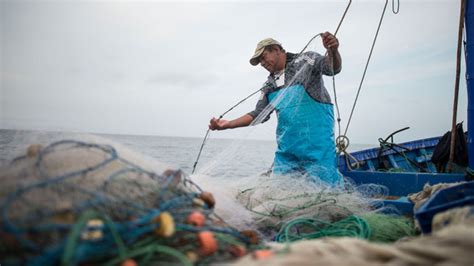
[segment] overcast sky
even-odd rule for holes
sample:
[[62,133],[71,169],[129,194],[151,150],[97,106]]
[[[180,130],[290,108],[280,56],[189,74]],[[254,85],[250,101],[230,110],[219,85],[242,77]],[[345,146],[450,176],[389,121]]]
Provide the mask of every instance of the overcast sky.
[[[253,67],[248,62],[257,42],[269,36],[279,40],[287,51],[299,52],[313,35],[326,31],[334,32],[348,1],[214,1],[170,2],[148,1],[4,1],[0,2],[0,60],[1,66],[0,127],[6,129],[29,129],[168,136],[204,137],[210,117],[221,114],[237,102],[258,89],[268,74],[261,66]],[[441,135],[451,127],[456,58],[457,31],[459,20],[459,1],[407,1],[401,0],[399,14],[393,14],[390,0],[348,134],[352,143],[376,143],[377,139],[403,127],[410,126],[410,130],[400,134],[396,139],[401,141]],[[360,81],[385,0],[360,1],[354,0],[338,34],[344,70],[336,77],[336,88],[344,131]],[[274,115],[269,122],[256,127],[212,133],[214,138],[244,138],[273,140],[276,120]],[[256,95],[225,116],[228,120],[253,110],[257,99]],[[466,120],[466,93],[464,79],[461,84],[458,121]],[[310,48],[324,54],[319,38]],[[332,81],[326,78],[326,86],[334,100]]]

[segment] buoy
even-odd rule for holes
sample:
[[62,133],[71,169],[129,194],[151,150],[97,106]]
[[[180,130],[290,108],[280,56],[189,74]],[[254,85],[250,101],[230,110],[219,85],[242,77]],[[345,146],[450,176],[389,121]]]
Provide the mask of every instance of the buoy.
[[138,265],[136,261],[132,259],[128,259],[124,261],[123,261],[121,265],[122,266],[136,266]]
[[254,251],[253,256],[255,259],[260,260],[267,259],[273,256],[273,251],[272,251],[268,249],[263,249],[265,250],[258,250]]
[[153,222],[158,223],[160,224],[159,228],[155,229],[155,233],[163,237],[169,237],[173,235],[175,231],[175,225],[174,220],[172,216],[169,212],[162,212],[161,214],[153,219]]
[[218,248],[217,242],[215,238],[213,233],[209,231],[203,231],[198,233],[198,241],[200,245],[200,251],[203,255],[207,256],[212,254],[216,252]]
[[259,242],[259,240],[256,232],[252,230],[243,230],[245,231],[241,231],[240,234],[249,239],[250,244],[257,245]]
[[202,192],[199,196],[199,198],[203,200],[207,205],[209,208],[213,208],[215,205],[215,200],[213,196],[210,192]]
[[198,207],[204,207],[206,204],[202,199],[198,198],[194,198],[193,201],[193,206]]
[[229,252],[235,257],[241,257],[245,255],[246,253],[247,252],[245,247],[241,245],[233,245],[229,248]]
[[198,227],[203,226],[205,223],[206,218],[202,213],[197,211],[193,211],[192,214],[191,212],[187,218],[187,223]]
[[99,219],[92,219],[87,222],[87,227],[82,230],[81,235],[81,239],[83,240],[92,241],[96,241],[102,239],[103,235],[103,232],[102,232],[104,225],[103,221]]

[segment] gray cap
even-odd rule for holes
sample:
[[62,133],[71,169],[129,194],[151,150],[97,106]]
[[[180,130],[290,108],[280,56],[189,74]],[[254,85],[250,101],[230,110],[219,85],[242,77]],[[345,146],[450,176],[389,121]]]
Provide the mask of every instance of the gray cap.
[[250,60],[250,64],[254,66],[259,64],[259,58],[267,46],[272,45],[277,45],[282,46],[281,43],[271,38],[266,38],[258,43],[253,56],[252,56]]

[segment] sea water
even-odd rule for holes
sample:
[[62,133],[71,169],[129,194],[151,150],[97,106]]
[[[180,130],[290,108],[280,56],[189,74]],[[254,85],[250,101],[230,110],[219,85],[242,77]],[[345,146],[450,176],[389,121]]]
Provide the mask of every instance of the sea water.
[[[99,142],[102,139],[125,147],[139,154],[165,164],[174,169],[180,169],[187,174],[191,173],[202,143],[203,139],[199,138],[131,135],[105,134],[91,134],[64,132],[32,131],[22,130],[10,130],[0,129],[0,166],[7,164],[14,158],[25,154],[27,147],[32,144],[40,144],[44,146],[56,141],[67,139],[82,140],[93,138]],[[267,140],[244,140],[209,138],[204,145],[201,156],[196,167],[195,173],[204,173],[208,176],[214,177],[231,178],[247,177],[263,173],[270,169],[276,147],[275,141]],[[351,145],[351,151],[369,147],[366,145]]]
[[[126,135],[98,134],[90,134],[63,132],[30,131],[20,130],[0,130],[0,165],[8,164],[13,158],[25,154],[28,146],[32,144],[41,144],[45,146],[53,142],[66,139],[71,140],[87,141],[91,139],[95,142],[105,142],[119,145],[158,162],[166,164],[169,168],[180,169],[187,174],[191,174],[195,162],[202,142],[201,138]],[[271,167],[275,145],[272,141],[249,140],[211,139],[206,142],[196,168],[196,173],[202,173],[205,168],[206,175],[217,177],[227,177],[231,178],[247,176],[267,171]]]

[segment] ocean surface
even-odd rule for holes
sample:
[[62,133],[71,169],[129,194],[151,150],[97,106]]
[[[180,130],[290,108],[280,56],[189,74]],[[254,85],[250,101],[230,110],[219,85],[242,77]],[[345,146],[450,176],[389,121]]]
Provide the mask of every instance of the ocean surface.
[[[28,146],[32,144],[41,144],[45,146],[56,141],[68,139],[72,140],[102,142],[126,148],[147,159],[161,163],[172,169],[180,169],[186,173],[191,174],[203,140],[202,138],[167,137],[157,136],[123,135],[99,134],[88,134],[82,133],[12,130],[2,130],[0,132],[0,166],[8,164],[12,159],[25,154]],[[275,141],[218,139],[211,136],[205,143],[195,172],[215,177],[226,177],[233,178],[254,176],[265,172],[271,167],[276,146]],[[366,145],[351,145],[353,151],[370,147]]]

